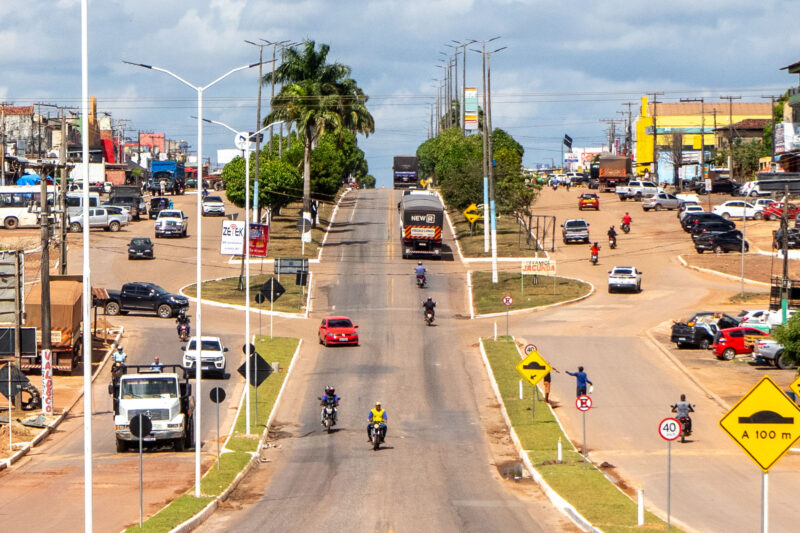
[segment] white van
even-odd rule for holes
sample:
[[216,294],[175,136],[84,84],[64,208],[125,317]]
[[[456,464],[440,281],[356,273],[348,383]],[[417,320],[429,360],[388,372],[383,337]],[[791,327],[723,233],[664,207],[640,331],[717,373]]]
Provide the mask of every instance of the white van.
[[[66,198],[66,208],[68,217],[76,216],[81,214],[83,210],[83,192],[79,193],[67,193]],[[89,207],[96,207],[100,206],[99,193],[89,193]]]

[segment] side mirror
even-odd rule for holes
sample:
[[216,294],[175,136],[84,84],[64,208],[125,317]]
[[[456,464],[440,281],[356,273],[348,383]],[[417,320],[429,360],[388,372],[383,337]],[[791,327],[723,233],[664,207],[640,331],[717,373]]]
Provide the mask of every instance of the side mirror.
[[223,352],[228,352],[228,347],[224,347],[223,350]]
[[182,346],[181,349],[182,351],[186,351],[186,346]]
[[359,326],[358,325],[354,325],[354,328],[358,328]]
[[108,393],[111,395],[113,395],[113,384],[110,383],[108,386]]

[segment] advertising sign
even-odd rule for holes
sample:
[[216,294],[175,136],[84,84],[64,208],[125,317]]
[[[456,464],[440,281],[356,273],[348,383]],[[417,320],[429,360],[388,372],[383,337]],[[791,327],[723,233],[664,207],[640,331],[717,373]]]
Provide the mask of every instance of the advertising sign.
[[465,118],[464,121],[466,130],[478,130],[478,97],[477,88],[464,88],[464,95],[465,100],[464,111]]
[[556,261],[544,258],[529,259],[521,262],[521,275],[531,275],[556,276]]
[[251,256],[265,257],[267,256],[269,235],[269,226],[263,224],[251,223],[249,231],[249,252]]
[[223,255],[241,255],[243,251],[245,228],[245,222],[224,220],[222,222],[221,244],[220,253]]
[[42,385],[41,389],[42,401],[42,413],[45,415],[53,415],[53,379],[52,356],[51,350],[41,350],[41,359],[42,365],[41,369]]
[[[15,323],[16,319],[16,299],[18,294],[22,294],[24,285],[24,254],[13,251],[4,251],[0,253],[0,323]],[[22,310],[24,314],[24,297],[19,300],[23,306]],[[18,271],[19,277],[16,276]]]

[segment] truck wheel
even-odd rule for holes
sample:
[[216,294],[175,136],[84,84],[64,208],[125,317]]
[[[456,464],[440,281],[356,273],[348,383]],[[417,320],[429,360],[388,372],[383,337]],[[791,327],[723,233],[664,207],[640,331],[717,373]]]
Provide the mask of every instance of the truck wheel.
[[120,312],[120,306],[118,302],[114,301],[108,301],[105,306],[105,313],[110,316],[117,316]]
[[677,349],[684,349],[686,346],[686,344],[681,342],[677,342],[676,345]]
[[175,452],[183,452],[185,449],[186,442],[184,437],[179,437],[181,438],[174,439],[173,443],[174,447]]
[[116,438],[116,452],[119,453],[123,453],[128,451],[128,447],[127,442],[119,438]]
[[635,195],[635,199],[637,202],[641,201],[642,196],[641,192],[636,192]]
[[785,355],[782,350],[778,355],[775,360],[775,366],[780,369],[790,369],[794,367],[794,365]]
[[735,355],[735,350],[732,348],[727,348],[721,353],[721,358],[727,361],[733,360],[736,354]]
[[116,221],[113,221],[109,223],[108,229],[112,232],[118,232],[120,228],[120,223]]
[[721,246],[720,245],[716,245],[714,248],[714,252],[717,254],[723,253],[723,250]]
[[703,338],[698,344],[699,348],[705,350],[709,349],[710,347],[710,340],[707,338]]
[[69,225],[69,228],[70,232],[81,232],[82,228],[81,224],[77,222],[74,222]]
[[163,304],[158,307],[157,312],[158,316],[162,318],[169,318],[173,315],[172,309],[169,305],[165,304]]
[[18,227],[19,223],[17,218],[11,217],[7,217],[4,221],[4,227],[7,229],[14,229]]
[[626,201],[627,199],[627,197],[621,194],[619,195],[618,195],[620,200],[622,201]]

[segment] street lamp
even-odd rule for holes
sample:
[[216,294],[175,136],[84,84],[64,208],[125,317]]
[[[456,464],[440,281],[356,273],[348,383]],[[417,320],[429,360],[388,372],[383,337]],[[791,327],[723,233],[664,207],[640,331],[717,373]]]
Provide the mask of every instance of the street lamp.
[[[464,43],[458,41],[450,40],[456,44],[455,49],[462,48],[462,83],[461,106],[461,117],[462,135],[466,135],[465,120],[465,90],[466,86],[465,82],[466,60],[465,47],[477,41],[471,39]],[[456,78],[457,76],[457,63],[456,65]]]
[[[201,254],[202,234],[202,194],[197,194],[196,210],[197,224],[196,249],[196,278],[197,316],[196,323],[197,329],[196,338],[197,352],[195,360],[196,373],[195,394],[195,497],[200,497],[201,470],[201,433],[200,429],[202,397],[201,398],[202,338],[202,280],[201,276],[202,270]],[[223,79],[238,71],[259,66],[261,62],[240,66],[230,70],[204,86],[195,86],[169,70],[147,64],[135,63],[123,60],[123,63],[148,69],[162,72],[171,76],[196,91],[198,100],[198,120],[197,124],[198,132],[198,175],[197,179],[198,187],[202,186],[203,175],[202,166],[202,140],[203,92]]]
[[250,247],[249,230],[251,221],[249,213],[250,199],[250,175],[249,168],[250,144],[253,138],[257,139],[260,133],[284,121],[279,121],[271,123],[254,133],[240,132],[225,123],[204,118],[203,121],[224,127],[236,135],[235,140],[237,147],[240,147],[245,163],[246,170],[245,193],[245,234],[244,238],[245,258],[245,334],[245,411],[246,419],[245,430],[246,434],[250,434],[250,358],[251,354],[250,317]]

